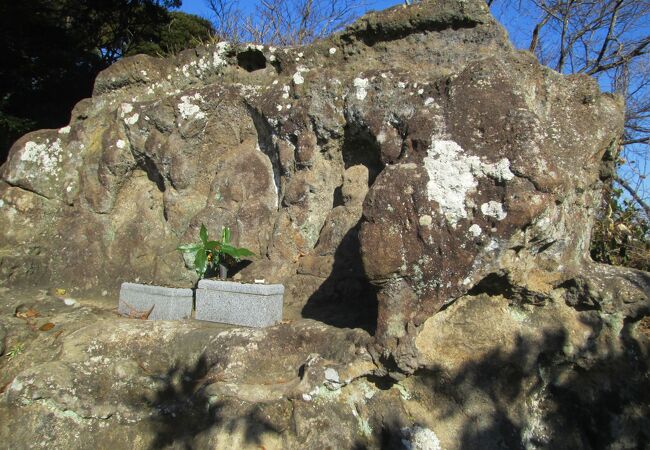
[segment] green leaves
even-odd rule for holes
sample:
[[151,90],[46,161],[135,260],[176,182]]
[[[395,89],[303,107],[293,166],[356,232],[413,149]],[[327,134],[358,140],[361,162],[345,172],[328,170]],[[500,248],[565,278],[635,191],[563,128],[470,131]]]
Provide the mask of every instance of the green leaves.
[[197,251],[202,248],[202,244],[184,244],[186,245],[181,245],[177,247],[177,250],[184,252],[193,252]]
[[201,279],[207,270],[208,266],[207,252],[203,251],[198,251],[195,256],[194,263],[195,270]]
[[230,242],[231,235],[230,228],[228,227],[224,227],[222,231],[222,236],[221,240],[223,244],[229,244]]
[[204,246],[206,245],[208,241],[208,237],[207,230],[204,224],[202,224],[201,227],[199,236]]
[[226,254],[232,257],[238,261],[243,257],[249,256],[253,256],[255,254],[249,250],[245,248],[238,248],[231,246],[227,244],[222,244],[221,249],[221,253]]
[[199,277],[203,278],[208,269],[216,267],[226,254],[237,261],[245,257],[254,256],[254,253],[247,249],[235,247],[229,244],[231,237],[231,231],[229,227],[223,227],[221,235],[221,241],[209,240],[207,229],[202,223],[199,233],[200,243],[195,243],[180,245],[176,249],[189,255],[194,262],[194,269]]

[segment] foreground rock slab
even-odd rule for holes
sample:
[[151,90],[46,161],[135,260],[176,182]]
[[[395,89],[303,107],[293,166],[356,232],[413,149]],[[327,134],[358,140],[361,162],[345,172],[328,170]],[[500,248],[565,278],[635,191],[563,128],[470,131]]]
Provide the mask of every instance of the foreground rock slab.
[[[114,309],[114,299],[78,298],[74,303],[43,291],[0,292],[0,329],[5,331],[6,349],[0,360],[0,441],[9,448],[216,448],[321,449],[325,443],[335,448],[401,448],[408,439],[438,441],[443,449],[490,448],[592,448],[591,442],[603,442],[606,448],[633,448],[649,440],[647,381],[650,356],[650,323],[647,318],[650,277],[643,273],[613,269],[603,273],[596,269],[553,293],[543,302],[531,303],[516,295],[465,295],[426,322],[416,342],[424,364],[414,374],[397,380],[386,374],[382,363],[373,359],[373,339],[365,330],[339,329],[310,320],[289,321],[264,329],[241,328],[198,321],[149,321],[120,317]],[[604,288],[598,284],[611,277],[620,280],[628,281]],[[616,304],[615,292],[626,291],[626,305]],[[20,343],[21,351],[12,356],[6,354]]]

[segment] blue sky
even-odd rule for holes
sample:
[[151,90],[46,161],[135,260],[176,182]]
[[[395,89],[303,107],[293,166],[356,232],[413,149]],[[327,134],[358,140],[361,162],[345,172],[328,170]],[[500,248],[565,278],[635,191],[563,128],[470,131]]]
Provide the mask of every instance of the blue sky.
[[[497,2],[492,11],[496,18],[502,23],[508,24],[508,28],[514,44],[520,48],[527,48],[528,44],[527,40],[530,35],[532,28],[531,19],[524,14],[523,16],[514,13],[512,8],[498,8],[502,4]],[[183,0],[181,9],[179,10],[206,18],[211,20],[211,13],[206,4],[206,0]],[[405,3],[403,0],[368,0],[366,8],[362,11],[373,10],[381,10],[396,5]],[[258,0],[240,0],[239,5],[245,8],[253,9]]]
[[[189,13],[198,15],[210,19],[210,12],[206,5],[205,0],[183,0],[180,10]],[[402,4],[403,0],[376,0],[367,2],[368,4],[368,9],[380,10],[398,4]],[[239,2],[242,7],[253,8],[257,1],[255,0],[243,0]]]

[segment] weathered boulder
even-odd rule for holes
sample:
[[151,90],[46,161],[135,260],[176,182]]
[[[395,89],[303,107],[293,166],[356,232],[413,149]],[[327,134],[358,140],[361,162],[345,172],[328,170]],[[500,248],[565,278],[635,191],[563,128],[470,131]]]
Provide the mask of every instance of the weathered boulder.
[[[545,292],[572,277],[589,259],[590,230],[602,187],[600,179],[601,161],[609,156],[622,127],[621,103],[611,96],[600,94],[596,82],[583,76],[567,78],[538,66],[528,55],[492,57],[471,63],[445,81],[444,88],[429,94],[424,106],[401,125],[405,129],[402,155],[379,174],[366,199],[360,238],[364,266],[370,281],[380,286],[378,332],[384,348],[399,349],[398,365],[405,371],[417,368],[417,355],[409,343],[424,321],[444,305],[459,297],[488,277],[498,275],[518,284],[538,282],[531,290]],[[378,148],[383,156],[382,129],[392,125],[383,122],[377,125]]]
[[[89,448],[223,447],[228,448],[397,448],[418,443],[435,448],[591,448],[635,448],[648,441],[649,274],[593,264],[588,257],[590,231],[604,179],[611,169],[624,114],[619,98],[600,93],[595,81],[583,76],[563,76],[538,64],[531,54],[515,51],[482,0],[435,0],[369,14],[339,34],[305,47],[288,48],[222,43],[200,47],[166,59],[139,56],[118,62],[98,76],[93,97],[75,106],[69,127],[28,134],[16,143],[0,173],[0,275],[14,291],[0,290],[5,347],[23,351],[0,360],[0,440],[12,447],[68,448],[82,442]],[[202,222],[213,236],[229,225],[236,244],[250,248],[258,256],[236,276],[243,281],[258,278],[285,284],[286,322],[266,330],[250,331],[193,322],[153,323],[118,318],[109,311],[121,281],[190,286],[197,280],[175,247],[196,239]],[[80,301],[66,303],[42,292],[20,291],[25,286],[64,287]]]
[[80,102],[74,109],[70,125],[59,130],[45,130],[30,134],[17,141],[0,173],[0,223],[3,230],[0,268],[13,285],[56,282],[72,289],[115,292],[123,280],[190,286],[196,280],[175,248],[179,243],[195,240],[201,223],[205,223],[213,235],[228,225],[233,231],[235,242],[254,251],[260,257],[240,273],[243,279],[262,278],[287,285],[287,301],[312,316],[352,324],[348,317],[374,315],[375,293],[365,276],[359,253],[358,230],[365,193],[386,165],[394,165],[413,132],[402,128],[409,120],[433,108],[431,95],[470,63],[500,54],[514,55],[505,34],[481,2],[440,1],[368,15],[342,33],[307,47],[278,49],[271,47],[222,43],[183,52],[166,60],[140,56],[122,60],[97,76],[93,97]]

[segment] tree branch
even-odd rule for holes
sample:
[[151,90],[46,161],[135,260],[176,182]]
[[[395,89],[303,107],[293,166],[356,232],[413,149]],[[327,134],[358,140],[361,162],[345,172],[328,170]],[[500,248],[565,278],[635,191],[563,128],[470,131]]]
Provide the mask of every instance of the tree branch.
[[648,205],[626,181],[619,177],[620,176],[615,175],[614,180],[626,190],[630,195],[643,209],[647,218],[650,219],[650,205]]

